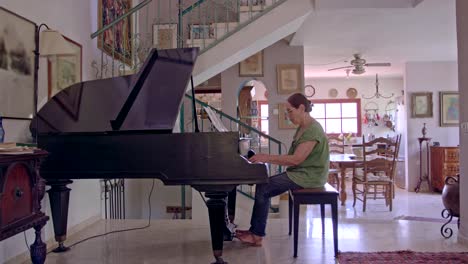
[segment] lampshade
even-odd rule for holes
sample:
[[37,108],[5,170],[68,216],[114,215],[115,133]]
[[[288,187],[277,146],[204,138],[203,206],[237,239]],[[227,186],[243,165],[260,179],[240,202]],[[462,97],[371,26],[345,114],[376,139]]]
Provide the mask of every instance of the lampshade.
[[73,54],[76,52],[72,48],[58,31],[48,29],[41,32],[40,37],[40,43],[39,50],[40,56],[60,55]]

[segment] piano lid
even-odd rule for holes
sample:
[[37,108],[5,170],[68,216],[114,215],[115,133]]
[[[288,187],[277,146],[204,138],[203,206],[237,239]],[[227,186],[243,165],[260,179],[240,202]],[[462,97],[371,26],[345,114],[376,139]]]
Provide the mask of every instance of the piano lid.
[[170,132],[174,127],[181,103],[192,73],[198,53],[198,48],[184,48],[180,49],[157,50],[153,49],[145,62],[137,74],[83,82],[75,84],[59,92],[41,108],[37,115],[32,121],[30,127],[31,131],[35,131],[36,121],[39,133],[88,132],[101,132],[115,130],[160,130],[164,132]]

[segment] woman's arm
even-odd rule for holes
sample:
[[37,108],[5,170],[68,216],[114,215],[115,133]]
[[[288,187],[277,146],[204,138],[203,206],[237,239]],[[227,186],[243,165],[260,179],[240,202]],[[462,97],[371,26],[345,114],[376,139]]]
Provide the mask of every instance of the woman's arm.
[[272,155],[259,153],[250,158],[249,161],[254,162],[258,162],[269,163],[286,166],[295,166],[300,164],[306,159],[313,149],[317,143],[317,141],[307,141],[300,144],[292,155]]

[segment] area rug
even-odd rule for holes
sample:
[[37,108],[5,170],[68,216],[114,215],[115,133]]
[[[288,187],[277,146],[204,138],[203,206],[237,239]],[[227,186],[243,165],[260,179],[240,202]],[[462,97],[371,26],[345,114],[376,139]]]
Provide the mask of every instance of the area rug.
[[468,252],[423,252],[401,251],[397,251],[393,252],[340,252],[338,256],[339,264],[388,264],[392,263],[403,264],[442,264],[440,263],[449,264],[468,264]]

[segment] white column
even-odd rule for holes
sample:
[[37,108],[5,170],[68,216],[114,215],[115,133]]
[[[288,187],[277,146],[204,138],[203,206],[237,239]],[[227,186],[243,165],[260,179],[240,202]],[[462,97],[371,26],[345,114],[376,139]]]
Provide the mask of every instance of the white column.
[[[456,6],[458,50],[458,72],[460,99],[460,122],[463,123],[468,121],[468,106],[466,103],[468,99],[468,26],[468,1],[464,0],[456,0]],[[468,245],[468,201],[468,192],[464,192],[463,190],[468,190],[468,163],[466,162],[468,158],[468,133],[460,132],[460,194],[460,212],[461,216],[460,223],[460,228],[458,234],[458,240],[463,244]]]

